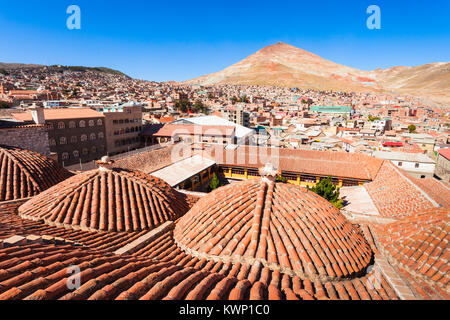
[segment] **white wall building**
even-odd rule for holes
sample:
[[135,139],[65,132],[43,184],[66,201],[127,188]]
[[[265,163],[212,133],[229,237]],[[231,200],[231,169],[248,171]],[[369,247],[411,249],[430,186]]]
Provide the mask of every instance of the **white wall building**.
[[415,177],[420,178],[433,177],[435,169],[435,162],[431,158],[424,154],[418,153],[391,152],[390,152],[377,151],[372,154],[374,157],[386,160],[389,160],[393,163],[398,167],[406,171]]

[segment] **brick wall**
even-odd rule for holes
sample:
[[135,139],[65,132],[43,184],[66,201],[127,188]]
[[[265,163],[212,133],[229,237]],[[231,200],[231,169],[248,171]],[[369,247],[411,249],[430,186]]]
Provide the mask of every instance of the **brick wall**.
[[28,150],[34,151],[47,156],[50,154],[49,142],[47,129],[42,126],[30,126],[32,127],[12,128],[8,128],[0,129],[0,145],[4,145],[22,148]]

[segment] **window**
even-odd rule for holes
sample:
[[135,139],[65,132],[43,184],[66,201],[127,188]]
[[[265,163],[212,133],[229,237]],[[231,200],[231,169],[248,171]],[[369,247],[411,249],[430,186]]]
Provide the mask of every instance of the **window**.
[[68,160],[69,158],[69,154],[67,152],[63,152],[65,153],[62,153],[62,160]]
[[95,133],[91,133],[90,136],[90,140],[96,140],[96,134]]
[[426,177],[425,175],[421,175],[421,177],[422,179]]
[[415,168],[419,168],[419,163],[415,163]]
[[49,130],[53,130],[54,128],[54,126],[52,122],[48,122],[50,123],[47,123],[47,129]]
[[89,120],[88,125],[90,126],[88,127],[93,127],[95,124],[94,120]]
[[100,152],[104,152],[105,148],[105,146],[104,145],[100,145],[99,148]]
[[65,123],[63,122],[58,122],[58,129],[65,129]]
[[77,136],[71,136],[71,141],[70,139],[71,143],[75,144],[73,143],[77,143]]
[[79,151],[78,150],[74,150],[73,153],[74,158],[79,158]]
[[402,162],[398,162],[398,166],[402,166]]
[[83,134],[82,136],[81,134],[81,140],[82,142],[87,141],[87,135]]
[[82,119],[79,123],[79,127],[82,128],[84,128],[86,125],[85,121],[83,120]]
[[60,145],[64,145],[67,144],[67,140],[66,137],[60,137],[59,140]]
[[97,151],[97,149],[94,145],[91,149],[92,154],[93,153],[96,153]]
[[98,134],[98,138],[101,139],[105,138],[104,137],[104,136],[103,132],[99,132]]
[[74,121],[70,121],[69,124],[69,128],[76,128],[76,123]]
[[102,119],[98,119],[97,121],[97,125],[100,126],[104,125],[103,124],[103,123]]
[[50,138],[49,141],[49,145],[52,146],[56,146],[56,140],[52,138]]
[[83,148],[82,150],[82,154],[85,155],[89,154],[88,153],[88,149],[87,148]]

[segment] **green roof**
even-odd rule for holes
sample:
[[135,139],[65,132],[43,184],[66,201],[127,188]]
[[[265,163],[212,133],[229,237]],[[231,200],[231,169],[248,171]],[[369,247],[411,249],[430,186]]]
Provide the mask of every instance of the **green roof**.
[[310,109],[310,111],[320,112],[327,113],[350,113],[352,109],[352,107],[350,106],[312,106]]

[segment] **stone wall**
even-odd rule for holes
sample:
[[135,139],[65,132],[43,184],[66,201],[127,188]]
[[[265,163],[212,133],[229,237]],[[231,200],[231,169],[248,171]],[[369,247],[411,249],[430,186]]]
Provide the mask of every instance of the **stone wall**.
[[46,156],[50,154],[49,142],[47,129],[43,126],[24,126],[26,127],[4,128],[0,129],[0,145],[4,145],[22,148],[28,150],[34,151]]

